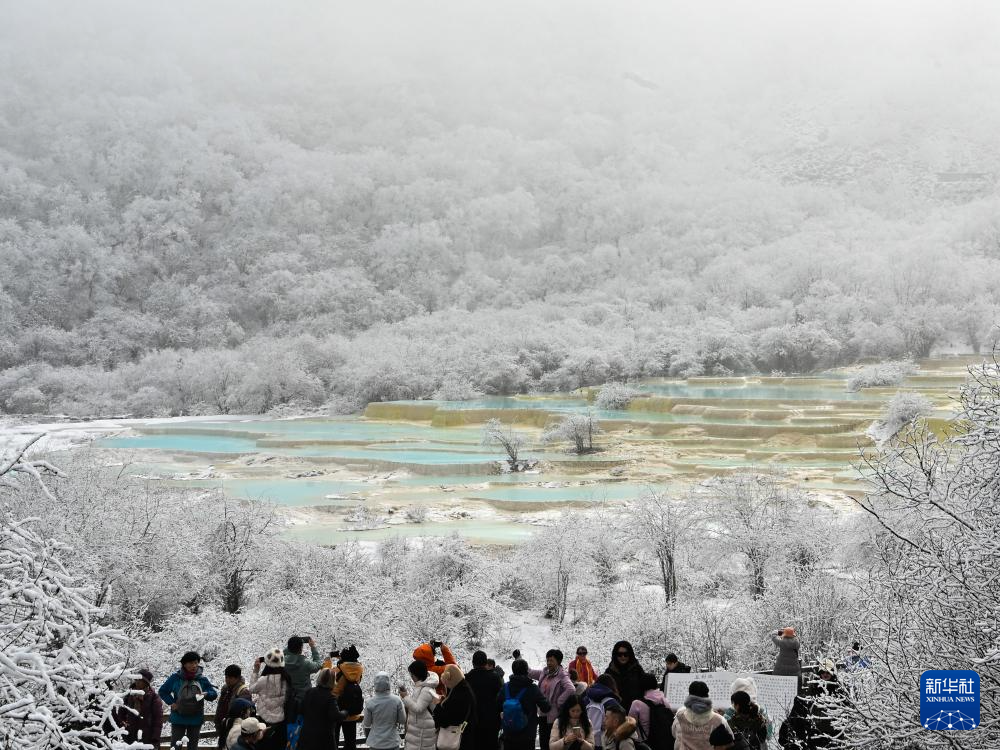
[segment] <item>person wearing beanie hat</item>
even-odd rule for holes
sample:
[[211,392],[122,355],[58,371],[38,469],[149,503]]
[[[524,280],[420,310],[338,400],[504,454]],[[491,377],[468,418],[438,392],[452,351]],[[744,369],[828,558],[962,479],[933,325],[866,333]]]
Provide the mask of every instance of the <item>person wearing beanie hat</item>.
[[338,701],[340,709],[347,713],[347,718],[338,725],[343,734],[343,746],[345,750],[354,750],[357,745],[357,725],[363,719],[364,697],[360,684],[363,677],[363,666],[359,663],[360,655],[354,644],[341,650],[332,691]]
[[[444,688],[440,681],[440,677],[445,667],[449,664],[458,664],[448,646],[440,641],[433,640],[415,647],[412,655],[414,660],[423,662],[429,671],[437,675],[439,679],[438,694],[444,695]],[[440,651],[440,658],[437,657]]]
[[391,694],[391,683],[389,675],[385,672],[378,672],[374,679],[374,687],[375,695],[364,704],[363,726],[367,734],[367,746],[373,750],[399,750],[399,726],[405,724],[406,714],[401,697]]
[[268,724],[270,730],[264,740],[255,747],[277,750],[285,748],[287,737],[287,724],[295,718],[287,715],[295,701],[295,693],[291,678],[285,667],[285,655],[280,648],[274,647],[262,658],[258,657],[254,662],[253,673],[254,678],[249,687],[254,697],[258,716]]
[[756,710],[764,720],[768,739],[774,735],[774,724],[765,707],[758,703],[758,690],[756,680],[751,676],[737,677],[730,687],[730,694],[733,705],[723,713],[728,722],[737,710],[735,694],[742,692],[746,694]]
[[266,745],[265,735],[268,725],[253,717],[249,717],[242,722],[240,729],[240,736],[238,741],[235,746],[235,750],[259,750]]
[[447,692],[433,712],[435,725],[440,733],[445,730],[463,727],[460,746],[462,750],[477,750],[475,743],[475,729],[477,714],[474,696],[464,674],[457,664],[448,664],[442,670],[441,681]]
[[201,726],[204,722],[205,701],[216,701],[218,694],[217,690],[203,673],[200,663],[201,657],[197,652],[188,651],[181,658],[181,668],[167,679],[159,689],[158,694],[163,703],[170,706],[169,721],[171,728],[171,744],[176,745],[186,737],[188,749],[194,750],[198,749]]
[[243,720],[254,715],[255,708],[251,700],[244,698],[236,698],[231,702],[227,716],[222,723],[216,725],[218,733],[223,739],[223,747],[227,750],[232,750],[239,740],[240,730]]
[[772,643],[778,648],[778,654],[772,672],[775,676],[794,676],[800,681],[800,669],[801,665],[799,654],[800,644],[793,627],[779,628],[771,636]]
[[495,705],[496,697],[503,688],[503,680],[489,664],[489,660],[485,652],[478,650],[472,656],[473,669],[466,674],[466,680],[473,693],[476,702],[477,720],[473,730],[476,747],[495,748],[500,728],[500,718]]
[[[243,678],[241,669],[238,665],[229,664],[224,671],[224,681],[217,705],[214,719],[216,728],[222,725],[229,715],[229,709],[232,701],[238,698],[251,699],[250,689]],[[226,740],[226,733],[218,732],[217,747],[224,748]]]
[[713,746],[709,738],[721,725],[729,736],[729,743],[733,743],[733,735],[725,719],[713,710],[708,687],[703,681],[692,681],[689,686],[689,694],[685,700],[684,706],[677,711],[672,728],[672,732],[675,738],[675,750],[712,750]]
[[140,669],[138,673],[139,677],[132,682],[130,694],[125,698],[123,706],[115,712],[116,723],[127,731],[126,739],[129,743],[142,742],[158,746],[162,732],[163,718],[163,702],[152,687],[153,675],[146,669]]

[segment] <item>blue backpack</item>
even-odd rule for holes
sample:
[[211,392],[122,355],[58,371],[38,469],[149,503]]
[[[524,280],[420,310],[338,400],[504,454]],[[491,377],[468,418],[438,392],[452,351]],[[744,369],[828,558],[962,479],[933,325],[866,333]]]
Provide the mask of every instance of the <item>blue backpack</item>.
[[527,728],[528,723],[528,719],[520,700],[527,688],[522,689],[516,696],[511,697],[509,683],[504,687],[505,697],[502,708],[502,718],[503,728],[505,733],[515,733],[520,732]]

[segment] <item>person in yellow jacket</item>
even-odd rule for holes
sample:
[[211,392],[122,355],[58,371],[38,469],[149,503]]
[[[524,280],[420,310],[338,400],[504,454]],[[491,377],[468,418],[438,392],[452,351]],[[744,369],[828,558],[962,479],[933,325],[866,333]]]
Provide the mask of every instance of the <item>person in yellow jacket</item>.
[[359,653],[353,644],[341,651],[335,668],[336,676],[332,690],[342,711],[346,712],[347,717],[340,725],[343,736],[343,750],[357,750],[357,724],[363,720],[364,698],[360,685],[363,675],[363,668],[359,661]]

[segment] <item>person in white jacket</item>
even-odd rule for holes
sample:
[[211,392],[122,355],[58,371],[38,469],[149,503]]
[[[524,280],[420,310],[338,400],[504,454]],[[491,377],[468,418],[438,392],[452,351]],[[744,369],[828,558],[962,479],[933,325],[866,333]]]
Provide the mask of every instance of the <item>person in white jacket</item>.
[[435,750],[437,742],[437,732],[432,712],[433,707],[438,703],[437,687],[439,682],[437,675],[429,671],[424,663],[418,660],[410,664],[408,671],[414,683],[413,691],[400,690],[400,694],[406,709],[405,750]]
[[255,661],[253,670],[254,680],[249,687],[255,702],[258,716],[267,724],[270,730],[262,746],[279,750],[285,748],[287,736],[287,726],[285,712],[286,701],[294,694],[291,679],[284,667],[284,654],[280,648],[274,648],[263,658],[264,668],[261,673],[261,658]]

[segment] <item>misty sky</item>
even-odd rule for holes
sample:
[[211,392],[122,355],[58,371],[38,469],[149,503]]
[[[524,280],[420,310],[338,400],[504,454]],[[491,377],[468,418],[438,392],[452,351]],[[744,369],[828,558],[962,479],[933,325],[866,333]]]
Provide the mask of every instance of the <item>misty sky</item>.
[[[926,121],[975,131],[1000,82],[1000,54],[995,43],[1000,26],[1000,4],[987,2],[624,2],[298,2],[86,2],[7,3],[0,12],[0,61],[5,72],[0,86],[52,86],[54,91],[156,97],[182,86],[218,102],[291,104],[306,111],[314,98],[318,117],[327,107],[352,108],[367,96],[407,92],[434,98],[443,116],[476,121],[492,110],[482,104],[498,102],[522,115],[522,127],[544,123],[544,110],[567,89],[575,91],[577,109],[613,119],[620,112],[689,112],[692,117],[737,118],[767,102],[763,116],[782,100],[798,106],[808,117],[836,129],[871,117],[868,128]],[[660,88],[649,89],[623,78],[629,73]],[[323,93],[335,82],[341,95],[332,103]],[[358,85],[349,101],[342,95],[351,82]]]

